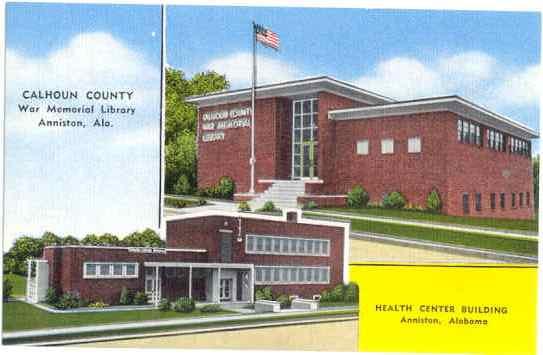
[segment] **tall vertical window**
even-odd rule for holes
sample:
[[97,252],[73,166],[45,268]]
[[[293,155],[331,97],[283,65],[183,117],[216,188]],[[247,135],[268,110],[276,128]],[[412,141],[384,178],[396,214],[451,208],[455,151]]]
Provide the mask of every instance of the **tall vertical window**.
[[526,205],[529,206],[530,206],[530,193],[528,192],[526,192]]
[[525,193],[521,192],[519,194],[519,207],[523,207],[524,203],[524,194]]
[[464,214],[468,214],[469,212],[469,195],[466,193],[465,192],[462,196],[462,200],[463,212]]
[[475,207],[476,211],[481,211],[482,208],[481,193],[475,193]]
[[500,208],[503,209],[505,208],[506,201],[505,203],[506,196],[505,193],[500,193]]
[[516,207],[516,193],[512,192],[514,193],[511,193],[511,207],[514,208]]
[[490,196],[490,206],[493,211],[496,207],[496,193],[491,193]]
[[458,141],[465,143],[480,145],[482,144],[481,133],[481,129],[480,125],[468,120],[462,119],[458,119],[457,124],[457,135]]
[[318,177],[318,98],[293,101],[293,134],[292,143],[293,147],[292,164],[292,176],[294,179]]
[[529,142],[525,140],[513,137],[510,137],[509,142],[509,152],[512,153],[521,155],[530,156],[531,152],[531,148]]
[[488,147],[495,150],[500,151],[505,151],[505,149],[504,134],[496,130],[492,129],[488,129]]
[[420,153],[421,151],[421,141],[420,137],[412,137],[408,139],[408,153]]

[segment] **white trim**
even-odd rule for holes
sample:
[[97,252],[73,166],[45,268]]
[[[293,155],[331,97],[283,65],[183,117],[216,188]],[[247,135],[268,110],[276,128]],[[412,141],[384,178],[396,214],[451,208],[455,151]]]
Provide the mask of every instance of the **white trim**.
[[[328,118],[332,120],[348,120],[370,118],[376,118],[386,116],[393,116],[432,112],[449,111],[483,124],[488,125],[499,130],[505,131],[510,134],[517,135],[523,138],[538,138],[539,133],[525,125],[502,115],[498,114],[469,102],[461,97],[453,96],[454,97],[434,98],[424,99],[408,102],[391,103],[383,105],[348,109],[332,110],[328,112]],[[505,127],[495,126],[491,126],[494,120],[506,126]]]
[[[294,265],[255,265],[255,284],[258,285],[326,285],[331,283],[330,265],[320,266]],[[289,278],[290,280],[290,269],[297,269],[296,274],[299,275],[299,270],[302,269],[325,269],[327,272],[327,281],[272,281],[274,280],[265,281],[267,280],[257,281],[256,276],[256,270],[260,268],[260,269],[267,268],[272,269],[272,274],[275,269],[280,269],[280,277],[281,279],[282,269],[288,269]],[[273,274],[269,276],[273,279]]]
[[[164,250],[162,251],[179,252],[190,252],[203,253],[207,252],[207,249],[178,248],[169,248],[147,247],[131,247],[109,246],[99,246],[77,245],[68,245],[66,246],[45,246],[44,249],[47,248],[80,248],[103,249],[114,249],[119,250],[124,249],[128,251],[133,250],[141,250],[143,254],[148,252],[144,251],[150,249],[159,251]],[[152,251],[147,253],[153,253]]]
[[[122,279],[139,278],[139,262],[96,262],[90,261],[83,263],[83,279]],[[96,275],[87,275],[87,264],[97,265],[110,265],[108,275],[103,275],[99,274],[99,267],[96,268]],[[113,265],[122,265],[122,275],[114,275],[113,270],[114,270]],[[131,265],[135,267],[134,275],[127,275],[127,266]]]
[[219,229],[219,233],[232,234],[233,232],[232,230],[226,229]]
[[179,267],[190,268],[188,267],[197,268],[209,268],[216,269],[214,268],[235,269],[252,269],[253,264],[224,263],[209,263],[187,262],[144,262],[144,267]]
[[[328,76],[323,76],[319,77],[312,77],[289,82],[279,83],[261,86],[256,88],[256,95],[258,99],[277,96],[296,96],[314,93],[322,91],[328,92],[368,104],[373,104],[387,102],[394,102],[395,100],[376,93],[371,92],[348,83]],[[242,101],[249,101],[251,98],[251,88],[214,93],[206,95],[188,97],[185,102],[197,104],[199,107],[203,107]],[[283,93],[273,91],[288,90]],[[364,98],[359,96],[367,96]]]
[[[245,254],[270,255],[300,256],[317,257],[330,257],[331,245],[331,240],[326,238],[296,237],[298,236],[282,236],[266,235],[252,234],[248,233],[245,237],[246,240],[245,245]],[[255,238],[254,245],[256,250],[256,238],[261,237],[266,238],[277,239],[292,240],[317,241],[321,242],[323,241],[328,243],[327,252],[326,254],[318,253],[320,254],[311,253],[289,252],[261,251],[249,251],[248,248],[247,238],[251,237]],[[272,244],[272,250],[273,248],[273,242]]]

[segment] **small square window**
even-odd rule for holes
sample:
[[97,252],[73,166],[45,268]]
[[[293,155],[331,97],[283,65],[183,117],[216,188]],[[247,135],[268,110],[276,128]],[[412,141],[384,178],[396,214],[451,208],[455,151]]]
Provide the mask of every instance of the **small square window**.
[[420,153],[421,151],[421,141],[420,137],[412,137],[408,139],[408,153]]
[[96,275],[96,264],[86,264],[86,275],[92,276]]
[[110,274],[110,264],[99,264],[99,275],[104,276],[106,276]]
[[369,153],[369,141],[367,140],[358,140],[357,143],[356,150],[358,155],[368,155]]
[[122,275],[122,264],[114,264],[113,267],[113,275],[118,276]]
[[382,154],[393,154],[394,152],[394,140],[392,139],[382,139],[381,142],[381,150]]
[[126,267],[126,275],[129,276],[134,276],[136,273],[136,268],[135,264],[127,264]]

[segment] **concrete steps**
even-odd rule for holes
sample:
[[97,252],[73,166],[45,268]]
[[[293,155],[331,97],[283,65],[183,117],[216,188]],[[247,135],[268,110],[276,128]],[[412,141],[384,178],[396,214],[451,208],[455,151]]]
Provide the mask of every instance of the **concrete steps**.
[[256,198],[249,202],[252,210],[260,209],[268,201],[272,201],[276,208],[284,209],[285,208],[298,208],[297,199],[298,197],[304,195],[305,191],[305,184],[303,181],[293,180],[277,180],[272,183],[270,187]]

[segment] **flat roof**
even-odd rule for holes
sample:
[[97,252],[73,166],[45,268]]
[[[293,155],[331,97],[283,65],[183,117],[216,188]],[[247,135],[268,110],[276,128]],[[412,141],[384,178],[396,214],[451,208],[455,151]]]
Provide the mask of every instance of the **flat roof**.
[[[256,87],[256,96],[258,99],[274,97],[287,97],[291,98],[302,97],[323,91],[328,92],[360,102],[372,105],[392,102],[396,101],[385,96],[366,90],[351,84],[328,76],[318,76],[292,81],[264,85]],[[198,96],[191,96],[186,99],[187,102],[196,104],[201,107],[218,105],[251,100],[251,88],[245,88],[243,89],[222,91]]]
[[527,139],[539,138],[539,133],[531,128],[512,119],[502,115],[493,112],[485,108],[475,104],[457,95],[437,97],[424,98],[415,100],[395,102],[366,107],[347,109],[333,110],[329,111],[328,115],[329,119],[341,121],[342,120],[350,120],[376,118],[390,116],[397,116],[420,113],[448,111],[512,135]]

